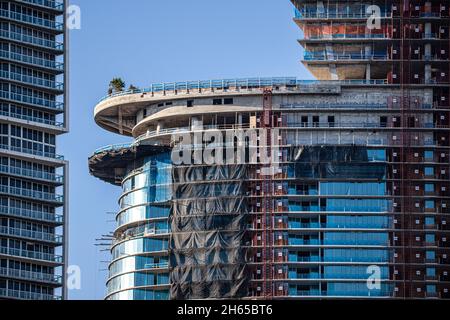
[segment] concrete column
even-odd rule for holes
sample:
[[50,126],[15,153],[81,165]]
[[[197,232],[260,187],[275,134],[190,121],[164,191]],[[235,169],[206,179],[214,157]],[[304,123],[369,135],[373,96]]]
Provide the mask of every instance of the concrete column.
[[426,23],[425,26],[425,33],[427,36],[431,34],[432,32],[432,27],[431,23]]
[[202,129],[203,125],[203,120],[202,122],[201,118],[197,117],[192,117],[192,130],[198,129]]
[[339,80],[337,73],[336,66],[335,64],[330,64],[329,67],[330,72],[331,76],[331,80]]
[[157,126],[156,130],[158,134],[162,129],[165,129],[162,127],[164,127],[163,123],[160,121],[157,122]]
[[329,44],[327,44],[326,47],[326,58],[329,60],[334,60],[334,54],[333,47]]
[[430,58],[432,53],[431,47],[431,44],[426,44],[425,47],[425,58],[426,56],[428,60],[429,56]]
[[366,45],[365,48],[365,55],[366,57],[370,57],[372,54],[372,47],[370,45]]
[[427,64],[425,67],[425,82],[428,83],[431,79],[432,70],[431,65]]
[[371,66],[372,65],[368,64],[366,66],[366,80],[371,80]]
[[323,2],[324,1],[318,1],[317,4],[317,10],[318,14],[324,14],[325,12],[325,8]]

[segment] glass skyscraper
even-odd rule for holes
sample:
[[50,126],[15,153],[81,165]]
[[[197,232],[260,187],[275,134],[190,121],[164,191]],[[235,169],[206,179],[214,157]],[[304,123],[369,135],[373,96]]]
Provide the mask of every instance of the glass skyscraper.
[[0,1],[0,299],[55,300],[66,298],[65,277],[67,258],[67,163],[62,156],[57,154],[56,141],[57,136],[68,131],[68,102],[66,93],[67,65],[67,41],[65,19],[66,2],[61,0],[18,0],[14,1]]

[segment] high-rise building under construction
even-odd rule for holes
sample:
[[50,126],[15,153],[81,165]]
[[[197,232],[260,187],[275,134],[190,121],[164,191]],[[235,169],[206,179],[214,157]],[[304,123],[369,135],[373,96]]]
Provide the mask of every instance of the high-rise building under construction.
[[[335,298],[384,299],[448,299],[450,284],[449,268],[450,167],[449,4],[443,1],[403,0],[338,1],[294,0],[296,22],[303,32],[304,63],[318,80],[304,81],[290,78],[236,79],[155,84],[148,88],[112,93],[95,107],[95,120],[104,129],[135,138],[132,143],[101,148],[89,160],[92,175],[123,188],[111,252],[107,299],[198,299],[221,298],[270,299],[331,299]],[[206,161],[205,151],[217,161]]]

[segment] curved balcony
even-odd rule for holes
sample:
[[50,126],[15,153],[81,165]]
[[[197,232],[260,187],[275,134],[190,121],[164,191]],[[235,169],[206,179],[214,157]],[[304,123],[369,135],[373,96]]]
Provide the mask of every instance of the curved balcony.
[[0,234],[7,236],[13,236],[21,238],[26,238],[32,240],[47,242],[58,244],[62,244],[63,240],[63,236],[50,233],[41,232],[28,230],[17,228],[11,228],[0,226]]
[[52,153],[50,153],[42,151],[34,150],[26,148],[15,147],[8,145],[1,145],[0,143],[0,150],[7,150],[15,152],[23,153],[35,156],[37,156],[61,161],[65,159],[64,158],[63,156]]
[[62,23],[46,19],[35,17],[31,15],[5,10],[0,9],[0,15],[1,17],[16,21],[21,23],[25,23],[34,26],[40,27],[54,31],[61,32],[64,30],[64,24]]
[[12,299],[27,300],[47,301],[62,300],[62,296],[50,295],[46,294],[36,293],[25,291],[14,290],[4,289],[0,289],[0,297]]
[[54,71],[58,71],[63,72],[64,70],[64,63],[58,62],[51,60],[34,57],[27,55],[12,52],[5,50],[0,50],[0,58],[22,63],[32,66],[37,66]]
[[63,11],[64,9],[64,3],[60,2],[61,1],[47,0],[16,0],[16,1],[30,4],[45,8],[54,10],[59,11]]
[[22,280],[44,282],[58,285],[62,284],[62,277],[57,275],[47,273],[27,271],[25,270],[19,270],[11,268],[0,268],[0,276],[4,276]]
[[24,209],[5,206],[0,206],[0,214],[4,215],[23,218],[31,220],[61,225],[63,224],[64,220],[62,215],[54,214],[49,213]]
[[56,101],[25,95],[11,92],[7,91],[0,91],[0,98],[2,99],[28,105],[41,107],[55,110],[60,111],[64,111],[64,103]]
[[16,196],[23,197],[35,200],[45,201],[50,202],[63,203],[64,201],[63,196],[52,193],[36,191],[28,189],[12,187],[5,186],[1,185],[0,188],[0,193],[7,194],[15,195]]
[[4,247],[0,247],[0,254],[19,257],[26,258],[34,260],[38,260],[45,261],[53,263],[61,264],[63,260],[63,257],[58,255],[47,253],[26,250],[13,248]]
[[132,143],[126,143],[122,144],[118,144],[110,145],[103,147],[100,148],[95,151],[94,154],[100,154],[104,152],[117,151],[119,150],[131,148],[133,145]]
[[5,30],[0,30],[0,38],[4,38],[9,40],[18,41],[22,43],[27,43],[38,47],[43,48],[54,51],[60,52],[64,52],[64,44],[59,42],[54,41],[28,35],[21,33],[12,32]]
[[63,92],[64,90],[64,84],[61,82],[54,81],[36,77],[11,72],[7,71],[0,70],[0,79],[15,81],[21,83],[27,84],[45,89],[54,90],[54,91]]

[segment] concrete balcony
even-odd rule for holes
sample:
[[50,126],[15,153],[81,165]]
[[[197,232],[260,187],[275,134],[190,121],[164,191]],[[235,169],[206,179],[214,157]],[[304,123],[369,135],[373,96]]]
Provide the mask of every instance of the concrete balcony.
[[28,35],[20,33],[12,32],[5,30],[0,30],[0,38],[6,39],[8,40],[17,41],[21,43],[27,43],[37,47],[46,49],[60,53],[64,52],[64,44],[59,42],[54,41]]
[[49,9],[60,12],[64,11],[64,5],[63,3],[59,1],[49,0],[16,0],[17,2],[21,2],[25,4],[30,4],[39,7]]
[[57,195],[53,193],[44,192],[21,188],[11,187],[0,185],[0,193],[4,194],[13,195],[26,198],[48,202],[57,203],[62,204],[64,201],[64,197],[60,195]]
[[5,206],[0,206],[0,214],[12,217],[16,217],[42,222],[49,223],[57,225],[62,225],[64,222],[63,216],[61,215],[44,212],[30,210],[22,208],[18,208]]
[[21,13],[11,11],[7,10],[0,10],[0,17],[1,17],[21,23],[25,23],[34,26],[54,31],[58,33],[62,33],[64,29],[64,23],[58,22],[29,15]]
[[47,69],[54,72],[62,73],[64,70],[64,65],[63,63],[51,60],[34,57],[27,55],[12,52],[5,50],[0,50],[0,58],[6,59],[12,61],[23,63],[27,65],[35,67],[37,66],[41,68]]
[[22,229],[18,228],[11,228],[0,226],[0,235],[17,237],[24,238],[35,241],[40,241],[52,243],[61,245],[63,242],[63,236],[50,233],[48,233],[35,231]]
[[0,298],[16,299],[21,300],[34,300],[45,301],[62,300],[62,296],[50,295],[46,294],[36,293],[26,291],[12,290],[0,288]]
[[62,102],[55,101],[37,97],[20,94],[6,91],[0,91],[0,98],[10,101],[27,105],[40,107],[61,111],[65,110],[64,109],[64,103]]
[[48,283],[58,285],[62,284],[62,277],[57,275],[47,273],[27,271],[25,270],[19,270],[11,268],[0,268],[0,276],[4,276],[22,280],[32,281],[36,281]]
[[31,76],[0,70],[0,79],[9,80],[34,86],[44,89],[55,91],[58,93],[64,93],[64,83]]
[[4,247],[0,247],[0,255],[15,256],[33,260],[37,260],[49,262],[51,263],[62,264],[63,260],[63,257],[58,255],[53,254],[34,251],[31,251],[20,249]]
[[0,145],[0,150],[7,150],[15,152],[27,154],[29,155],[41,157],[51,159],[63,161],[64,157],[60,155],[55,154],[42,151],[34,150],[26,148],[15,147],[8,145]]

